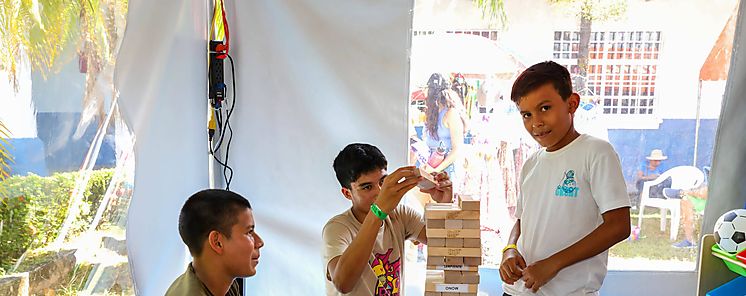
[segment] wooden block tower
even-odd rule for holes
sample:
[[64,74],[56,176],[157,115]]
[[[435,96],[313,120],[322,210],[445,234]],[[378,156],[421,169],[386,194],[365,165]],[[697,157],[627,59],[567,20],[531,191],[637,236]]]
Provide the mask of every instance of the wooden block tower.
[[480,220],[480,202],[468,196],[459,196],[456,203],[433,203],[426,205],[425,214],[428,243],[427,273],[425,291],[425,296],[475,296],[480,279],[478,267],[482,262]]

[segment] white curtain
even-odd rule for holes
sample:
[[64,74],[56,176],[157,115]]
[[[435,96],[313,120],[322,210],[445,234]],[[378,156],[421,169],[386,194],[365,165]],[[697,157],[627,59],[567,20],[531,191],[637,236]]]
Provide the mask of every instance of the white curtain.
[[120,91],[121,111],[136,136],[135,153],[136,160],[134,195],[129,208],[127,231],[127,244],[130,265],[138,295],[163,295],[170,284],[184,270],[189,259],[187,250],[178,235],[177,222],[180,207],[189,195],[208,186],[206,124],[206,40],[208,2],[204,0],[175,0],[161,1],[131,0],[124,40],[118,57],[115,82]]
[[331,166],[334,157],[346,145],[353,142],[367,142],[376,145],[387,155],[390,168],[406,164],[407,126],[406,117],[408,97],[407,88],[408,58],[411,1],[396,1],[267,0],[263,1],[232,1],[227,5],[231,24],[231,53],[236,62],[237,102],[233,125],[236,135],[230,150],[230,157],[235,174],[231,188],[247,197],[254,207],[258,233],[264,237],[267,246],[262,251],[257,277],[246,280],[248,295],[324,295],[324,269],[322,257],[321,230],[326,221],[352,205],[342,195]]
[[[348,143],[365,142],[375,144],[387,155],[390,168],[406,164],[408,55],[412,1],[350,1],[288,0],[230,1],[225,2],[230,21],[231,53],[236,63],[236,110],[231,120],[235,134],[230,150],[230,164],[236,171],[230,188],[246,196],[254,206],[257,231],[265,240],[257,276],[246,280],[248,295],[322,295],[324,291],[324,270],[321,245],[321,229],[328,219],[351,205],[341,194],[331,166],[334,155]],[[210,1],[131,0],[125,37],[119,56],[116,81],[121,93],[122,110],[136,137],[136,157],[135,190],[129,213],[127,236],[130,263],[139,295],[162,295],[170,284],[184,269],[189,258],[177,231],[177,214],[183,202],[191,193],[208,186],[206,132],[206,43]],[[226,76],[230,76],[229,66],[226,62]]]

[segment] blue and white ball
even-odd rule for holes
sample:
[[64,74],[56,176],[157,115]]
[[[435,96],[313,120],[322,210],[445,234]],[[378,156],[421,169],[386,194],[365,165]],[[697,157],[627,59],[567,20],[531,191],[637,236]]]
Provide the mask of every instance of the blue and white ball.
[[725,213],[718,219],[715,225],[714,232],[715,239],[721,250],[734,254],[746,249],[746,209],[736,209]]

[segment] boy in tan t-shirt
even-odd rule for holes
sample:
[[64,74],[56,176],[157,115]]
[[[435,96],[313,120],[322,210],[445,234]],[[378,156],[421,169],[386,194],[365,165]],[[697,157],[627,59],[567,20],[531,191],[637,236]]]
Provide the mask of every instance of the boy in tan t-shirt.
[[[399,203],[406,192],[415,187],[422,177],[417,174],[417,168],[410,166],[400,168],[387,176],[387,160],[377,147],[367,144],[354,143],[345,147],[335,158],[333,166],[343,195],[353,203],[351,208],[329,220],[322,231],[325,245],[325,254],[327,286],[327,295],[401,295],[403,262],[402,257],[405,240],[410,239],[426,243],[424,223],[420,214]],[[431,189],[422,191],[430,194],[436,202],[446,202],[452,200],[452,186],[447,174],[443,173],[436,176],[437,186]]]

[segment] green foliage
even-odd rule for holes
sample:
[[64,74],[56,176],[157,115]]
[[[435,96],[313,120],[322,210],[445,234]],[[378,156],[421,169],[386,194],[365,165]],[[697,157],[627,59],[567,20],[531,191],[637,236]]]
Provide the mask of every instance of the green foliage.
[[482,19],[488,19],[491,21],[497,20],[503,28],[507,25],[507,16],[505,12],[505,6],[504,0],[472,0],[482,11]]
[[100,68],[101,64],[111,62],[118,37],[116,33],[118,28],[116,18],[126,15],[128,2],[124,0],[5,0],[0,2],[0,69],[8,73],[8,78],[16,90],[18,90],[18,73],[20,61],[24,55],[28,58],[32,71],[37,71],[43,76],[56,72],[65,61],[62,61],[63,51],[71,45],[77,47],[79,53],[87,57],[89,64],[93,63],[90,68]]
[[2,185],[2,181],[9,177],[10,165],[13,161],[12,154],[11,156],[9,150],[10,143],[6,140],[10,138],[10,132],[8,128],[0,120],[0,198],[7,195],[7,192]]
[[[11,177],[2,182],[8,193],[8,198],[0,198],[0,222],[3,226],[0,232],[0,268],[7,268],[28,249],[35,249],[46,245],[54,240],[60,227],[66,216],[70,205],[70,196],[74,189],[75,183],[79,173],[57,173],[49,177],[41,177],[36,175],[20,176]],[[68,237],[74,237],[85,230],[95,214],[95,210],[101,201],[113,175],[113,170],[106,170],[93,171],[85,191],[79,214],[72,226]]]
[[626,0],[547,0],[548,2],[561,5],[567,8],[568,11],[578,15],[578,17],[587,19],[593,21],[604,21],[618,18],[626,14],[628,3]]

